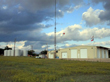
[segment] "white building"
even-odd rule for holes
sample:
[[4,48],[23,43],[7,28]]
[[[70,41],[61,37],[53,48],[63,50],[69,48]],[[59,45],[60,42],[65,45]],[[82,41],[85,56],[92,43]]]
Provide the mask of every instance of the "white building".
[[[58,57],[63,59],[67,58],[71,58],[69,59],[74,58],[86,58],[84,59],[89,58],[108,58],[109,57],[108,54],[109,56],[108,52],[108,48],[100,46],[77,46],[75,47],[67,48],[63,49],[59,49],[58,52],[57,54],[56,52],[56,56],[58,56]],[[54,51],[49,51],[48,54],[48,58],[50,59],[54,59],[55,58],[54,53]]]

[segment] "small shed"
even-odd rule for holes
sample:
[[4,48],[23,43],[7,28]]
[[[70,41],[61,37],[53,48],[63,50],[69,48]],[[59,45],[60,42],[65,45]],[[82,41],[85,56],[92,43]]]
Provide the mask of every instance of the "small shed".
[[53,59],[56,58],[57,57],[58,58],[59,58],[58,55],[58,49],[56,52],[56,57],[55,57],[55,50],[51,51],[48,51],[47,56],[49,59]]
[[45,58],[45,55],[43,54],[39,54],[39,58]]

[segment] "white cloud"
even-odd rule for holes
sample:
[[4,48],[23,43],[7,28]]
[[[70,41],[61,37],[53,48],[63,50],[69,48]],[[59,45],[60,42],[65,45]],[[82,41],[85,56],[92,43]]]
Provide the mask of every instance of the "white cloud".
[[110,41],[104,41],[102,42],[95,42],[91,44],[92,43],[87,44],[87,45],[91,45],[100,46],[104,46],[108,45],[109,46],[110,45]]
[[[1,45],[0,45],[2,49],[3,47],[3,49],[7,46],[13,49],[14,47],[14,42],[10,42],[4,43],[6,42],[1,42],[0,41]],[[16,46],[15,44],[16,49],[23,49],[26,41],[20,41],[16,42]]]
[[72,13],[75,9],[79,9],[82,5],[77,5],[74,7],[70,6],[67,10],[67,13]]
[[6,9],[7,9],[7,6],[4,6],[1,8]]
[[105,11],[101,10],[98,10],[100,9],[94,10],[93,9],[91,6],[87,11],[82,14],[82,18],[86,23],[89,27],[90,26],[96,25],[102,22],[99,17],[100,13]]
[[[63,30],[56,33],[57,41],[57,43],[61,43],[63,41],[72,41],[70,40],[79,41],[83,41],[90,40],[93,35],[94,35],[95,38],[99,38],[99,39],[103,38],[108,37],[110,36],[110,29],[108,28],[103,28],[105,27],[101,28],[95,27],[94,28],[90,28],[82,29],[83,28],[79,25],[75,25],[77,24],[70,26],[67,27]],[[54,38],[54,32],[50,33],[47,33],[48,36],[53,36]],[[65,35],[62,36],[63,32],[65,32]]]
[[67,45],[67,47],[71,45],[67,44],[65,44],[66,47]]
[[42,48],[45,48],[46,46],[47,45],[43,45]]

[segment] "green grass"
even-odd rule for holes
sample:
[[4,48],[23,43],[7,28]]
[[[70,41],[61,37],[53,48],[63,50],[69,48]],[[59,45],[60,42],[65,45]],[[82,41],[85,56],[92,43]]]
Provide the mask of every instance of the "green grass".
[[0,82],[110,82],[110,63],[98,62],[93,62],[81,61],[65,60],[47,59],[37,59],[30,57],[6,57],[0,56]]

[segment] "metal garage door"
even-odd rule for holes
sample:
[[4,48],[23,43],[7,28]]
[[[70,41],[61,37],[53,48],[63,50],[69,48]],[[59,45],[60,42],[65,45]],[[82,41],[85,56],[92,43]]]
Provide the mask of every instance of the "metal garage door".
[[100,49],[97,49],[97,58],[100,58]]
[[71,52],[71,58],[77,58],[77,49],[72,49]]
[[105,50],[106,58],[108,58],[108,50]]
[[54,54],[50,54],[49,52],[49,58],[52,58],[50,59],[54,58]]
[[81,58],[87,58],[87,49],[80,49],[80,52]]
[[102,49],[102,58],[104,58],[104,49]]
[[67,52],[63,52],[62,54],[62,58],[67,58]]

